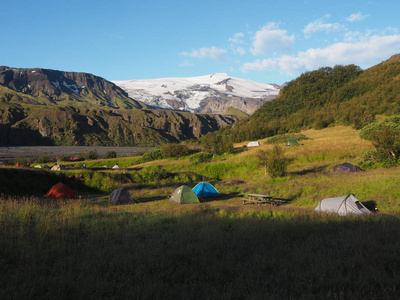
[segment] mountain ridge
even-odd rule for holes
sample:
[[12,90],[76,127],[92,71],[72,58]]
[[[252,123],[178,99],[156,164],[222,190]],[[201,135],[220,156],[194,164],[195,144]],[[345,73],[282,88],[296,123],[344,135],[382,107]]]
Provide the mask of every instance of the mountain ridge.
[[239,119],[234,116],[229,116],[198,114],[168,110],[154,110],[142,102],[129,98],[126,92],[113,83],[95,75],[84,73],[66,72],[54,70],[37,68],[13,68],[2,66],[0,70],[0,145],[4,146],[21,145],[75,145],[88,146],[92,145],[115,146],[159,145],[163,143],[174,143],[189,139],[197,139],[203,135],[227,125],[232,124]]
[[178,110],[183,110],[198,113],[228,114],[229,106],[238,109],[248,114],[252,114],[259,107],[264,103],[277,97],[279,93],[280,87],[275,84],[266,84],[244,79],[232,77],[225,73],[214,73],[210,75],[191,77],[178,77],[151,79],[115,81],[111,81],[127,92],[132,99],[135,99],[154,107],[159,108]]
[[88,73],[76,72],[67,72],[55,70],[38,68],[12,68],[5,66],[0,66],[0,87],[4,88],[0,96],[0,102],[13,103],[22,103],[34,105],[72,105],[123,108],[127,109],[132,108],[147,108],[147,105],[135,100],[129,98],[125,91],[106,79]]

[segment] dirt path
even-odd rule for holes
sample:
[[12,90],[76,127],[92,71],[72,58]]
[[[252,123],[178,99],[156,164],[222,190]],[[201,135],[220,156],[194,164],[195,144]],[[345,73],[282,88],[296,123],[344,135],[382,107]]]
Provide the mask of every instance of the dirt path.
[[71,155],[71,157],[78,156],[79,153],[88,153],[89,151],[96,150],[100,158],[105,156],[103,155],[109,151],[114,151],[117,153],[117,157],[121,157],[127,155],[133,155],[139,152],[143,152],[152,148],[148,147],[117,147],[75,146],[23,146],[19,147],[0,147],[0,162],[2,162],[18,158],[37,158],[45,155],[51,157],[55,157],[63,155]]

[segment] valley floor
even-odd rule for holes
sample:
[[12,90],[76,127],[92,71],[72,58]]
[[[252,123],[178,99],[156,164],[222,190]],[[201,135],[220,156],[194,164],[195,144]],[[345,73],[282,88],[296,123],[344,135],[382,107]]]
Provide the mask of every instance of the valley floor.
[[96,151],[101,158],[106,153],[110,151],[115,151],[118,157],[129,155],[135,155],[136,153],[143,152],[151,148],[149,147],[118,147],[90,146],[0,146],[0,162],[2,162],[19,158],[38,158],[42,156],[46,156],[53,157],[64,155],[69,155],[72,157],[79,155],[81,153],[86,153],[90,151]]

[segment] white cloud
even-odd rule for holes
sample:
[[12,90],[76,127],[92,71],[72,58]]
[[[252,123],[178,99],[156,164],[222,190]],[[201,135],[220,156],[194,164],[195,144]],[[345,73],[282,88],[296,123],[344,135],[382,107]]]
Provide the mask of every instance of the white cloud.
[[235,54],[244,55],[246,54],[246,50],[242,47],[236,47],[234,50],[234,52]]
[[352,22],[361,21],[367,18],[370,15],[364,15],[360,12],[352,14],[346,18],[347,21]]
[[273,51],[278,51],[286,53],[290,51],[292,46],[294,42],[294,35],[288,35],[287,31],[280,29],[277,23],[271,22],[255,33],[255,35],[253,38],[253,48],[250,50],[253,55],[267,54]]
[[279,58],[270,58],[243,64],[241,68],[243,72],[252,71],[278,70],[289,75],[298,75],[303,72],[317,69],[326,66],[333,66],[339,64],[355,64],[364,67],[369,67],[382,61],[387,59],[392,55],[400,52],[400,35],[379,36],[375,35],[355,43],[342,42],[334,44],[325,48],[308,49],[308,51],[300,52],[295,56],[290,56],[286,55]]
[[[347,29],[341,24],[339,23],[324,23],[324,19],[323,19],[321,18],[309,23],[304,27],[303,31],[304,35],[308,38],[314,33],[323,31],[324,32],[337,32],[342,31]],[[324,18],[329,18],[329,16],[325,16]]]
[[244,40],[243,39],[245,35],[244,34],[239,32],[234,34],[233,37],[229,38],[228,41],[230,42],[229,49],[235,54],[241,55],[245,55],[247,52],[243,46],[245,44],[246,44]]
[[179,67],[191,67],[195,66],[194,64],[188,61],[186,61],[182,62],[180,65],[179,63]]
[[193,50],[190,52],[181,52],[180,54],[185,56],[189,56],[194,58],[209,59],[217,60],[218,61],[225,60],[225,56],[227,51],[224,49],[219,48],[212,46],[211,48],[203,47],[197,50]]
[[228,41],[235,44],[239,43],[241,44],[245,42],[241,39],[245,36],[244,35],[243,33],[235,33],[233,37],[229,38]]

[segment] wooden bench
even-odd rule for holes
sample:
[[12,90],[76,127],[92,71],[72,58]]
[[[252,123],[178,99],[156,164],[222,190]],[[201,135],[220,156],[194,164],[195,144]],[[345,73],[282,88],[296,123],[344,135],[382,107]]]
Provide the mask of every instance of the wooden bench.
[[269,195],[255,194],[247,194],[247,198],[242,198],[243,204],[256,204],[260,205],[265,204],[276,205],[280,205],[286,202],[287,200],[288,199],[276,198],[274,197]]

